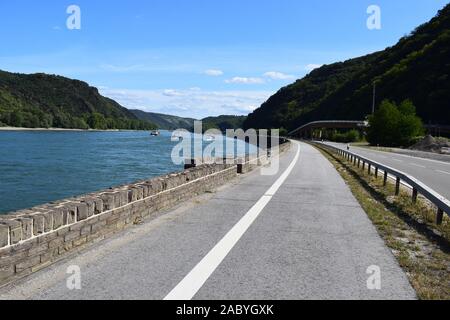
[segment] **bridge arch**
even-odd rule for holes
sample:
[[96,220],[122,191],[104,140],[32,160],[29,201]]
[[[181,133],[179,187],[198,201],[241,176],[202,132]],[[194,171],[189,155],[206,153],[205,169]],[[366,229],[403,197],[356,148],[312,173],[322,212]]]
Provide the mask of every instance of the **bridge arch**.
[[307,138],[312,138],[314,128],[315,129],[356,129],[361,130],[368,127],[368,122],[361,120],[326,120],[322,121],[316,121],[305,124],[290,132],[289,132],[288,136],[294,137]]

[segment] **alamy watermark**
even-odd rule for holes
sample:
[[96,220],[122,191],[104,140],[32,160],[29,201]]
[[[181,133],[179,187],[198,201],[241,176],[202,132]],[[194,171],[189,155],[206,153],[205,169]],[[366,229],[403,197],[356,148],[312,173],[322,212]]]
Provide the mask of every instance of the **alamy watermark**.
[[81,268],[76,265],[72,265],[68,267],[66,273],[71,276],[69,276],[66,281],[66,287],[70,290],[81,290]]
[[367,267],[366,274],[370,275],[368,279],[367,280],[367,289],[372,290],[381,290],[381,268],[378,266],[374,265]]
[[69,16],[66,21],[66,25],[69,30],[80,30],[81,28],[81,8],[77,5],[70,5],[69,7],[68,5],[66,12]]
[[381,30],[382,25],[381,24],[381,10],[380,6],[376,5],[370,5],[367,9],[367,14],[369,14],[369,16],[367,20],[367,28],[370,30]]
[[[203,126],[201,121],[194,122],[194,132],[192,133],[184,129],[175,130],[172,134],[171,140],[179,143],[173,147],[171,155],[172,162],[176,165],[182,165],[188,160],[196,160],[202,163],[235,164],[238,159],[251,163],[255,163],[264,158],[270,158],[269,165],[261,167],[261,174],[267,176],[277,174],[279,169],[279,144],[280,138],[278,129],[272,130],[260,130],[250,129],[246,131],[242,129],[227,129],[225,135],[218,129],[211,129],[203,133]],[[255,150],[244,154],[238,154],[236,143],[247,143]],[[205,142],[210,142],[206,145],[205,146]]]

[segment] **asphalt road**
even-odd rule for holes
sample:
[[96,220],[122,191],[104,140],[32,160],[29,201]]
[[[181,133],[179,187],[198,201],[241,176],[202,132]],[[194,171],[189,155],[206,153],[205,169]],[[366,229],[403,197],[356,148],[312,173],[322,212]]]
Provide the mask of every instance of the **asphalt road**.
[[[342,179],[333,167],[317,150],[306,144],[295,144],[281,159],[280,172],[275,176],[261,176],[259,170],[243,176],[214,193],[199,197],[142,225],[137,226],[35,274],[12,286],[0,289],[0,299],[191,299],[386,299],[415,299],[416,295],[403,271]],[[81,273],[81,290],[67,289],[67,268],[72,265],[80,266]],[[381,290],[368,289],[367,281],[370,276],[367,271],[370,266],[378,266],[381,273]]]
[[[350,151],[362,156],[409,174],[415,177],[440,194],[450,200],[450,163],[434,160],[415,157],[388,152],[375,151],[352,146]],[[326,143],[340,148],[345,150],[348,145],[344,144],[327,142]]]

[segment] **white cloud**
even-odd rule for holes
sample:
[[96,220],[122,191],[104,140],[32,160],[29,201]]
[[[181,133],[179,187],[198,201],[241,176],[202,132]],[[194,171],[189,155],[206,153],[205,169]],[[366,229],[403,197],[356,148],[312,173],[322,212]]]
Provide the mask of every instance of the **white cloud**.
[[118,73],[124,72],[141,71],[145,70],[145,66],[143,65],[136,65],[124,66],[120,66],[109,64],[104,64],[100,65],[100,67],[101,69],[112,72],[120,72]]
[[322,67],[324,65],[318,64],[308,64],[305,68],[305,70],[310,72],[314,70],[315,69]]
[[226,83],[245,84],[262,84],[265,82],[264,79],[260,78],[250,77],[234,77],[234,78],[226,80],[225,81]]
[[270,71],[265,73],[264,76],[274,80],[284,80],[295,79],[295,76],[286,74],[279,72],[274,71]]
[[163,95],[170,97],[174,97],[183,96],[183,93],[179,91],[172,89],[167,89],[163,91]]
[[221,76],[225,73],[221,70],[213,69],[209,69],[205,71],[204,70],[204,74],[209,75],[207,76],[211,76],[218,77],[216,76]]
[[231,90],[225,91],[205,91],[199,88],[193,88],[189,89],[177,90],[172,89],[162,90],[141,90],[119,89],[102,89],[100,93],[115,100],[127,108],[175,115],[200,119],[209,116],[215,116],[225,114],[242,115],[246,115],[254,110],[270,97],[275,92],[267,91],[235,91]]

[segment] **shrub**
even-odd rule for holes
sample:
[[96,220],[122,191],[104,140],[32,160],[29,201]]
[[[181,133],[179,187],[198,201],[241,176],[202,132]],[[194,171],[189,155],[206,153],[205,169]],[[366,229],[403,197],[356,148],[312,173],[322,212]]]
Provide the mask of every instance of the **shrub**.
[[416,116],[416,110],[411,101],[407,100],[403,101],[398,107],[394,102],[384,100],[378,109],[373,115],[369,117],[369,126],[367,138],[368,142],[373,145],[379,145],[391,147],[406,147],[410,145],[414,138],[424,134],[424,129],[421,119]]
[[337,142],[346,143],[357,142],[361,140],[361,137],[359,131],[355,130],[351,130],[345,133],[334,132],[331,136],[331,140]]

